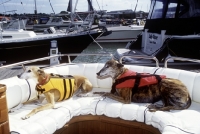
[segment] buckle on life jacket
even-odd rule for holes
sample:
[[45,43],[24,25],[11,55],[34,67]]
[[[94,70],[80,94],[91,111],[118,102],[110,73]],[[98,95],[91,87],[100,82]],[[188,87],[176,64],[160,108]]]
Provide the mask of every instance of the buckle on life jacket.
[[41,94],[46,90],[42,88],[41,87],[40,85],[36,85],[37,96],[39,100],[39,91]]

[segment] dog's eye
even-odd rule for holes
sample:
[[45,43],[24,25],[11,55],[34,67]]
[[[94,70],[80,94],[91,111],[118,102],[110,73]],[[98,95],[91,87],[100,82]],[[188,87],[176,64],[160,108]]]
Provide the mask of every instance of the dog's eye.
[[29,73],[32,71],[30,70],[26,71]]

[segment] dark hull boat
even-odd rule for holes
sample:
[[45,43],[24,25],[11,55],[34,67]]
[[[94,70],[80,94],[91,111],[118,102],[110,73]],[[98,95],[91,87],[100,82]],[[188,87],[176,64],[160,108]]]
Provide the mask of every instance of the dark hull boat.
[[[66,35],[62,34],[63,35],[57,35],[45,36],[32,39],[24,39],[13,41],[5,40],[4,42],[0,42],[0,61],[6,61],[6,64],[8,64],[21,61],[34,59],[47,56],[50,55],[51,41],[56,40],[57,42],[58,48],[58,52],[62,54],[69,53],[81,53],[89,44],[93,42],[94,41],[92,40],[97,38],[101,33],[102,32],[91,31],[89,32],[82,32],[75,34],[70,35]],[[67,58],[62,58],[61,62],[66,62]]]
[[[137,40],[128,43],[125,49],[118,49],[115,55],[116,58],[120,60],[124,56],[126,57],[122,59],[122,63],[131,64],[142,64],[151,65],[151,64],[155,65],[155,62],[152,60],[148,60],[140,58],[134,58],[134,56],[149,56],[156,57],[160,63],[160,65],[164,66],[164,62],[169,58],[172,58],[169,63],[169,65],[174,67],[181,68],[188,66],[188,68],[193,67],[199,68],[200,67],[199,63],[192,63],[184,60],[187,58],[190,60],[196,61],[200,59],[200,35],[199,37],[200,29],[200,1],[190,0],[192,1],[184,0],[172,0],[168,1],[162,0],[154,0],[151,2],[151,6],[148,17],[145,24],[142,34],[138,36]],[[173,57],[182,57],[181,61],[177,61],[176,59],[173,59]]]

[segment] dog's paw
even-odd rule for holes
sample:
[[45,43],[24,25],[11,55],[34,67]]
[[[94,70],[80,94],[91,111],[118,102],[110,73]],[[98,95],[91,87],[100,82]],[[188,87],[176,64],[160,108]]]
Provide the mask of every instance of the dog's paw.
[[87,97],[87,94],[85,92],[84,94],[82,93],[78,94],[77,93],[76,97]]
[[98,97],[103,96],[108,92],[96,92],[90,93],[92,92],[88,93],[80,93],[75,96],[80,97]]
[[150,104],[146,107],[148,108],[150,112],[156,112],[157,110],[156,111],[157,107],[153,104]]
[[106,93],[107,92],[93,92],[93,94],[98,94],[102,95]]
[[23,117],[20,118],[23,120],[30,118],[31,117],[27,115]]
[[15,112],[15,109],[11,109],[7,112],[11,113]]
[[106,93],[102,96],[109,96],[107,97],[111,96],[111,93],[107,93],[109,92]]

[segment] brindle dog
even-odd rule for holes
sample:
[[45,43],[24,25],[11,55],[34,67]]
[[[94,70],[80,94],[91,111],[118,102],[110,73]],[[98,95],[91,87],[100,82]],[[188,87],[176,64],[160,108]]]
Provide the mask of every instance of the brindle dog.
[[[159,110],[163,111],[176,110],[180,110],[187,109],[191,104],[191,99],[188,91],[186,87],[180,80],[171,78],[164,78],[166,79],[161,79],[159,83],[141,87],[136,88],[138,89],[131,90],[134,88],[126,88],[112,89],[110,93],[106,93],[105,96],[123,103],[129,103],[133,102],[140,103],[154,103],[162,99],[163,105],[164,106],[160,106],[152,104],[148,106],[148,107],[151,112]],[[124,65],[114,60],[108,60],[105,65],[97,74],[98,78],[103,78],[110,77],[113,79],[113,83],[124,73],[129,70],[128,69],[124,67]],[[95,93],[98,94],[98,92]]]

